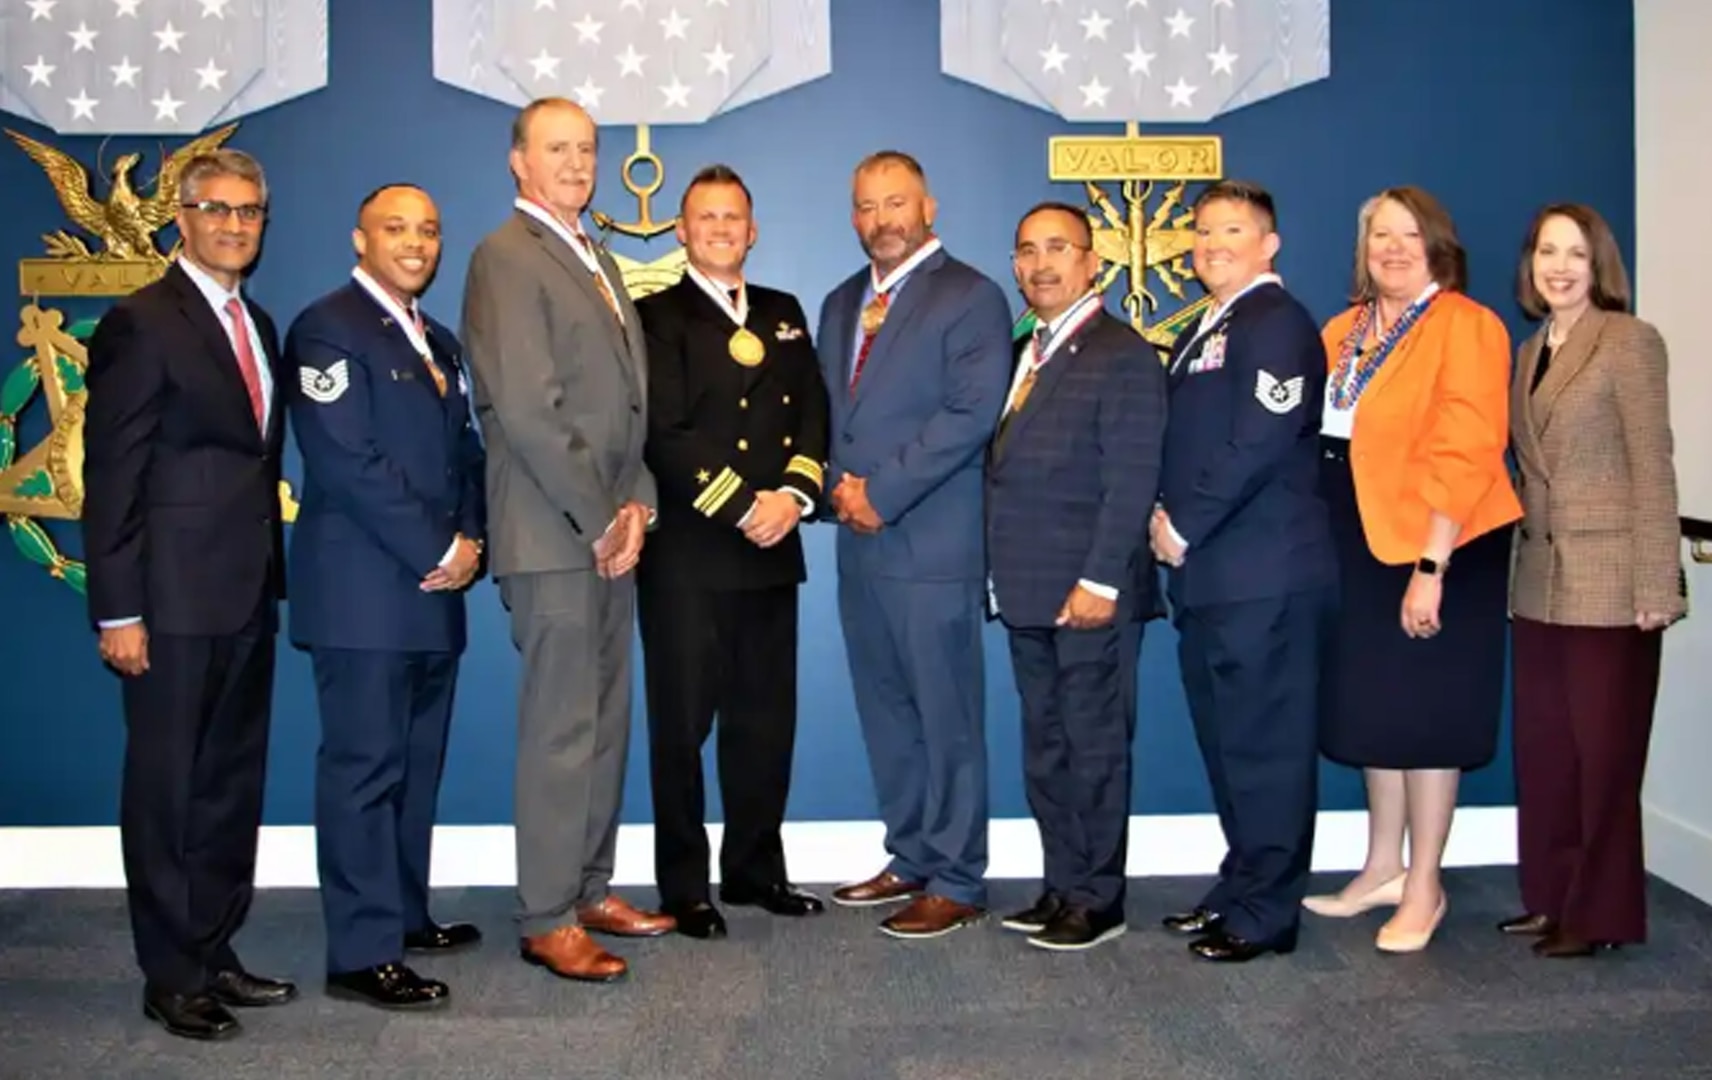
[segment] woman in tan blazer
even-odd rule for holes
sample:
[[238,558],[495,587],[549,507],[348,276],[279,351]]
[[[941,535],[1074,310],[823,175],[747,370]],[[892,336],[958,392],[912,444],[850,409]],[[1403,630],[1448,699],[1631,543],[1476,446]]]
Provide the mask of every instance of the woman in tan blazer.
[[1664,343],[1654,327],[1628,314],[1629,288],[1620,254],[1607,224],[1587,206],[1554,204],[1536,214],[1523,248],[1518,275],[1519,300],[1530,315],[1547,321],[1520,349],[1510,412],[1524,507],[1512,586],[1514,729],[1521,891],[1526,912],[1498,927],[1507,934],[1537,936],[1533,952],[1544,957],[1589,956],[1599,947],[1645,940],[1645,906],[1640,794],[1659,672],[1662,630],[1685,613]]

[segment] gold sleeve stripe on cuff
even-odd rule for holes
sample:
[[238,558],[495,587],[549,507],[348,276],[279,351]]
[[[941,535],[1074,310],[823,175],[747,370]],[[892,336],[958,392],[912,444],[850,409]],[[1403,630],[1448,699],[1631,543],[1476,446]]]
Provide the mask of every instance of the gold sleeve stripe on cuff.
[[818,486],[823,485],[824,475],[823,466],[815,460],[804,455],[796,455],[791,458],[786,467],[785,472],[794,472],[812,480]]
[[729,467],[725,467],[698,497],[693,504],[694,509],[710,517],[716,514],[742,485],[742,478]]

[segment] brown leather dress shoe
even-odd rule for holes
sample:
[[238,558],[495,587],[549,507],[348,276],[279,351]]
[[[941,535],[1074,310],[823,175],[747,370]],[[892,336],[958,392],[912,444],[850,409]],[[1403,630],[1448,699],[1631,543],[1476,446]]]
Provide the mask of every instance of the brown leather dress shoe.
[[905,908],[882,922],[879,929],[890,936],[907,939],[922,939],[938,937],[979,921],[985,914],[984,909],[954,901],[944,897],[930,894],[916,899]]
[[627,974],[627,965],[624,960],[607,952],[580,926],[564,926],[545,934],[523,939],[520,951],[522,958],[528,963],[543,967],[561,978],[591,982],[611,982]]
[[834,890],[832,897],[837,904],[852,907],[868,907],[918,897],[925,887],[924,883],[909,881],[887,870],[864,881],[846,885]]
[[590,931],[625,937],[653,937],[667,934],[676,928],[676,920],[670,915],[640,911],[618,895],[610,894],[598,904],[579,907],[576,913],[581,926]]

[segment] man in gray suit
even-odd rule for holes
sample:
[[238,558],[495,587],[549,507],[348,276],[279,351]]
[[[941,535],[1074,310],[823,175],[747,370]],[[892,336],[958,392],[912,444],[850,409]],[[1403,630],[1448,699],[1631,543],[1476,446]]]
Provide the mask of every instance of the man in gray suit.
[[522,957],[565,978],[606,983],[625,974],[628,965],[587,936],[590,930],[623,936],[655,936],[672,930],[673,919],[640,911],[609,891],[631,715],[632,576],[655,505],[655,485],[641,458],[646,430],[645,336],[612,257],[589,240],[579,220],[593,193],[597,155],[596,125],[582,107],[550,97],[528,104],[514,121],[509,161],[518,189],[514,215],[481,242],[471,258],[465,288],[463,336],[475,378],[475,401],[488,446],[489,556],[522,658],[515,805]]

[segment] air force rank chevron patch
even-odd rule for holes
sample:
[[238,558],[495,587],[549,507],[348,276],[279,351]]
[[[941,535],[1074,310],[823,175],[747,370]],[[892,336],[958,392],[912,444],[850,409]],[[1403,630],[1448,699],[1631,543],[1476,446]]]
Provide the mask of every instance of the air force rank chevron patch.
[[1258,401],[1269,411],[1278,415],[1285,415],[1301,405],[1303,400],[1305,380],[1303,376],[1297,376],[1280,381],[1262,368],[1258,371],[1255,394]]
[[323,371],[307,366],[300,368],[300,384],[304,396],[314,402],[325,405],[336,401],[343,396],[349,386],[348,360],[340,359]]

